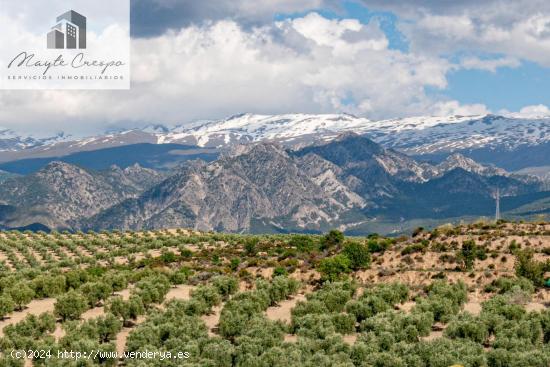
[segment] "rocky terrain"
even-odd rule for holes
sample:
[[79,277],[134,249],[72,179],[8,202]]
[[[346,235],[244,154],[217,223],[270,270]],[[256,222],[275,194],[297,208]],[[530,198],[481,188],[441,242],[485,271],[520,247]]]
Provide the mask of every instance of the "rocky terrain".
[[494,215],[494,197],[497,187],[502,197],[502,212],[514,211],[514,218],[528,218],[548,213],[548,183],[534,176],[512,174],[496,167],[483,165],[459,154],[453,154],[440,164],[419,161],[393,149],[388,149],[361,135],[346,133],[330,141],[293,150],[276,143],[264,142],[234,146],[212,162],[190,161],[168,171],[159,172],[136,165],[122,169],[115,166],[106,170],[96,171],[61,162],[53,162],[35,173],[6,179],[0,186],[1,209],[0,222],[5,228],[20,228],[39,224],[49,228],[66,229],[149,229],[177,227],[236,232],[320,232],[333,228],[340,228],[351,233],[364,233],[376,229],[378,223],[404,223],[402,231],[413,225],[416,219],[440,222]]
[[6,179],[0,186],[0,195],[3,211],[2,222],[5,227],[17,227],[35,223],[40,223],[50,228],[70,228],[75,220],[90,216],[127,198],[134,197],[146,189],[162,180],[163,174],[137,166],[132,166],[123,170],[117,167],[101,172],[96,172],[62,162],[53,162],[39,171],[30,175]]

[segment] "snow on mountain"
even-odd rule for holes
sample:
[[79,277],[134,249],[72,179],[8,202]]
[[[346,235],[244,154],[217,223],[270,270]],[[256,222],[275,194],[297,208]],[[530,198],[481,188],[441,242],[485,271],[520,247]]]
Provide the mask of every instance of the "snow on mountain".
[[[300,114],[266,115],[242,114],[225,119],[213,121],[200,121],[173,127],[158,125],[150,125],[143,128],[108,133],[92,137],[74,139],[62,134],[46,139],[38,139],[28,136],[20,136],[9,130],[0,130],[0,151],[9,152],[9,160],[30,156],[41,156],[54,153],[58,156],[84,150],[92,150],[110,147],[141,143],[164,144],[170,143],[190,145],[211,148],[226,148],[245,143],[263,141],[274,141],[293,148],[297,148],[316,143],[330,141],[343,133],[350,132],[365,135],[386,147],[396,149],[411,155],[419,155],[433,153],[451,153],[467,149],[486,148],[497,148],[511,150],[521,146],[534,146],[550,142],[550,117],[522,118],[511,116],[480,115],[472,116],[415,117],[378,121],[371,121],[366,118],[357,117],[347,114]],[[21,154],[12,155],[14,151],[25,151]]]
[[312,115],[306,114],[264,115],[242,114],[218,121],[212,121],[196,124],[189,128],[178,127],[168,134],[157,134],[158,143],[189,143],[203,147],[220,147],[235,144],[268,140],[289,144],[296,144],[303,139],[320,137],[324,140],[329,140],[343,132],[360,130],[371,122],[367,119],[345,114]]
[[550,142],[550,117],[533,118],[529,119],[490,115],[480,116],[423,117],[381,121],[371,124],[368,131],[372,133],[372,138],[381,144],[399,149],[409,154],[421,154],[441,152],[453,152],[458,150],[491,147],[498,147],[510,150],[523,145],[535,145]]
[[72,139],[72,137],[62,132],[54,136],[38,138],[31,135],[22,135],[15,132],[13,130],[0,128],[0,152],[10,152],[33,148],[41,146],[47,146],[70,140]]
[[374,122],[367,119],[345,114],[319,115],[298,114],[278,115],[260,115],[245,114],[218,121],[211,121],[197,124],[190,128],[178,127],[167,133],[156,133],[157,143],[186,143],[206,147],[220,147],[235,144],[268,140],[275,141],[291,146],[300,146],[305,142],[328,141],[345,132],[363,133],[384,146],[398,149],[410,154],[422,154],[438,152],[452,152],[463,149],[487,147],[498,147],[512,149],[521,145],[535,145],[550,141],[550,117],[528,119],[489,115],[433,117],[416,117],[378,121]]

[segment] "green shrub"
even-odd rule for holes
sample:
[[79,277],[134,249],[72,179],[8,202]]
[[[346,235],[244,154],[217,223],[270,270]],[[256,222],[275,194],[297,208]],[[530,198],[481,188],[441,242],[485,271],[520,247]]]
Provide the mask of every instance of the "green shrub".
[[277,276],[272,279],[271,283],[261,279],[256,282],[256,288],[259,290],[264,290],[268,294],[270,301],[270,305],[274,305],[283,300],[287,299],[289,296],[297,291],[299,287],[299,282],[294,279],[283,276]]
[[345,244],[344,248],[342,253],[350,260],[350,267],[354,270],[365,269],[369,267],[371,259],[367,246],[361,243],[353,241]]
[[484,288],[486,292],[492,292],[502,294],[506,293],[510,291],[515,287],[517,287],[522,290],[530,294],[534,293],[535,289],[532,282],[526,278],[520,277],[513,277],[515,278],[507,277],[501,277],[494,280]]
[[365,297],[368,295],[374,295],[379,297],[392,306],[401,303],[405,302],[409,296],[409,289],[407,285],[397,282],[393,282],[395,283],[379,284],[371,288],[366,289],[363,295]]
[[240,264],[240,259],[238,258],[232,258],[230,261],[230,268],[233,272],[237,270]]
[[290,240],[289,245],[296,248],[298,252],[305,253],[311,253],[317,249],[317,244],[311,236],[305,235],[292,235]]
[[22,310],[24,306],[32,300],[35,295],[35,293],[27,284],[23,283],[17,283],[8,289],[8,292],[7,292],[15,304],[15,310]]
[[212,278],[211,283],[216,288],[218,293],[225,299],[226,299],[231,295],[235,293],[238,289],[238,282],[235,278],[227,276],[219,276]]
[[222,300],[220,293],[218,292],[218,288],[212,285],[203,285],[198,287],[191,292],[191,297],[200,301],[204,302],[209,309],[214,306],[220,304]]
[[9,295],[4,295],[0,296],[0,320],[4,320],[5,316],[12,312],[15,308],[15,304],[14,302]]
[[255,256],[257,252],[257,246],[260,240],[256,237],[251,237],[247,239],[246,240],[244,246],[246,254],[249,256]]
[[326,258],[319,263],[318,270],[321,274],[323,280],[335,281],[346,277],[346,274],[350,273],[352,270],[351,268],[352,264],[348,257],[344,255],[340,254],[332,257]]
[[401,255],[404,256],[419,252],[425,252],[427,247],[428,246],[424,243],[416,243],[407,246],[401,250]]
[[525,250],[521,251],[517,250],[516,253],[516,258],[515,269],[517,277],[523,277],[528,279],[533,282],[534,286],[544,286],[544,273],[547,269],[548,265],[544,263],[535,261],[533,258],[533,254],[532,251]]
[[472,270],[476,256],[477,246],[473,240],[468,240],[463,242],[461,249],[457,257],[461,261],[464,270]]
[[134,293],[142,299],[143,303],[146,307],[154,303],[161,303],[168,292],[170,288],[170,283],[166,277],[166,276],[160,274],[144,278],[137,282],[135,288]]
[[389,310],[391,307],[386,301],[379,297],[370,295],[372,296],[362,297],[358,300],[351,300],[347,302],[345,306],[346,312],[354,316],[357,322],[360,322],[379,313]]
[[35,293],[35,297],[42,298],[53,297],[58,295],[65,291],[66,287],[66,280],[64,276],[59,276],[41,275],[34,279],[32,283],[32,287]]
[[75,320],[79,319],[82,314],[87,308],[88,301],[87,298],[80,293],[75,291],[70,291],[58,297],[56,302],[54,306],[54,311],[56,315],[60,317],[63,321],[68,320]]
[[129,299],[125,301],[122,297],[118,296],[110,298],[108,302],[105,307],[106,312],[109,312],[117,317],[121,318],[124,326],[128,326],[130,320],[135,321],[141,315],[145,314],[145,309],[143,305],[142,301],[138,296],[132,295]]
[[356,289],[355,284],[348,282],[333,282],[335,283],[326,282],[320,290],[307,296],[309,301],[317,300],[322,302],[330,312],[343,312],[346,303],[351,300]]
[[447,326],[444,333],[445,336],[452,339],[467,339],[477,343],[483,343],[488,337],[488,329],[486,324],[476,317],[467,313],[463,313],[452,319]]
[[337,230],[330,230],[321,240],[321,248],[322,250],[329,249],[340,246],[344,243],[345,238],[343,233]]
[[391,240],[387,239],[368,238],[367,243],[367,247],[370,253],[383,253],[390,248],[391,244],[392,244]]
[[99,302],[108,298],[112,293],[112,288],[109,283],[101,282],[91,282],[85,284],[81,286],[80,291],[86,298],[88,302],[89,307],[96,307]]

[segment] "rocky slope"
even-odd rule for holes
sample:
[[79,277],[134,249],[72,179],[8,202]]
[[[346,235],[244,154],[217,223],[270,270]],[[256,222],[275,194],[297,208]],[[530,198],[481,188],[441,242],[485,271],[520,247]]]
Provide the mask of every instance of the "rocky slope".
[[357,204],[348,201],[341,204],[338,198],[325,191],[298,167],[296,160],[279,146],[268,144],[259,144],[246,147],[234,154],[207,165],[192,165],[178,173],[146,192],[140,198],[127,200],[105,211],[86,222],[85,226],[92,228],[124,228],[133,229],[171,227],[191,227],[206,230],[245,231],[250,230],[253,221],[259,219],[268,219],[276,226],[277,221],[291,222],[294,227],[320,229],[321,225],[339,217],[337,213]]
[[548,211],[544,198],[548,196],[544,182],[534,177],[514,175],[494,167],[485,166],[456,153],[440,164],[421,162],[395,150],[385,148],[362,135],[347,133],[325,142],[294,151],[276,143],[266,142],[237,145],[213,162],[190,161],[164,175],[136,165],[122,169],[115,167],[102,171],[95,171],[60,162],[53,162],[34,174],[8,179],[0,185],[0,227],[21,227],[39,223],[51,228],[94,229],[138,229],[180,227],[237,232],[323,231],[338,226],[361,233],[367,231],[366,224],[381,220],[396,222],[420,219],[441,220],[458,217],[492,215],[494,208],[494,191],[499,187],[503,200],[503,207],[510,210],[536,201],[533,212]]
[[403,154],[387,149],[362,136],[346,134],[328,143],[295,151],[286,151],[281,146],[270,143],[262,143],[236,147],[231,153],[210,164],[195,162],[137,198],[128,199],[83,222],[83,228],[113,228],[136,229],[186,226],[204,230],[243,231],[319,231],[332,227],[354,228],[380,216],[393,220],[421,218],[444,218],[466,215],[490,215],[494,209],[493,195],[496,188],[500,189],[503,196],[519,196],[543,191],[543,183],[533,178],[519,179],[503,171],[490,167],[485,167],[463,157],[455,156],[443,164],[435,166],[418,162]]
[[37,222],[52,228],[70,227],[72,222],[77,219],[90,216],[117,203],[126,198],[136,196],[146,189],[162,180],[162,175],[154,171],[136,166],[123,170],[113,167],[110,171],[98,172],[90,171],[76,166],[61,162],[52,162],[43,169],[34,174],[23,177],[11,178],[0,184],[0,198],[3,204],[17,209],[1,220],[5,226],[18,227],[24,226]]

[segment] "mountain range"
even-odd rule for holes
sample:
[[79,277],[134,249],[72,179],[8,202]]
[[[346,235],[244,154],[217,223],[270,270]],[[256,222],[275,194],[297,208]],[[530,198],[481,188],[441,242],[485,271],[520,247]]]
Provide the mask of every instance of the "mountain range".
[[[319,134],[315,144],[286,140],[268,139],[230,144],[226,140],[217,157],[209,160],[191,159],[161,171],[136,165],[96,170],[60,161],[51,162],[34,172],[24,176],[7,178],[0,185],[0,224],[7,229],[41,225],[57,229],[87,230],[115,229],[142,229],[180,227],[236,232],[321,232],[331,228],[339,228],[349,233],[404,231],[419,222],[432,223],[494,215],[494,193],[497,187],[502,195],[501,207],[504,213],[513,213],[514,217],[526,218],[550,212],[550,190],[548,182],[535,176],[510,173],[503,169],[482,164],[458,153],[451,154],[439,163],[420,160],[395,149],[383,146],[361,134],[348,132],[334,136]],[[204,141],[204,149],[210,149]]]
[[219,154],[237,145],[261,142],[273,142],[294,150],[314,144],[331,141],[343,133],[350,132],[366,136],[387,148],[391,148],[421,161],[440,163],[453,153],[458,153],[486,165],[494,165],[510,171],[546,176],[550,173],[550,117],[521,118],[516,116],[481,115],[469,116],[420,117],[375,121],[346,114],[311,115],[305,114],[266,115],[243,114],[220,120],[202,121],[171,127],[160,125],[150,125],[142,128],[109,132],[95,136],[78,138],[63,133],[47,138],[36,138],[20,135],[8,130],[0,130],[0,170],[22,174],[34,172],[55,159],[96,169],[105,169],[114,164],[124,167],[137,163],[147,168],[169,169],[184,161],[198,158],[210,161],[216,159]]

